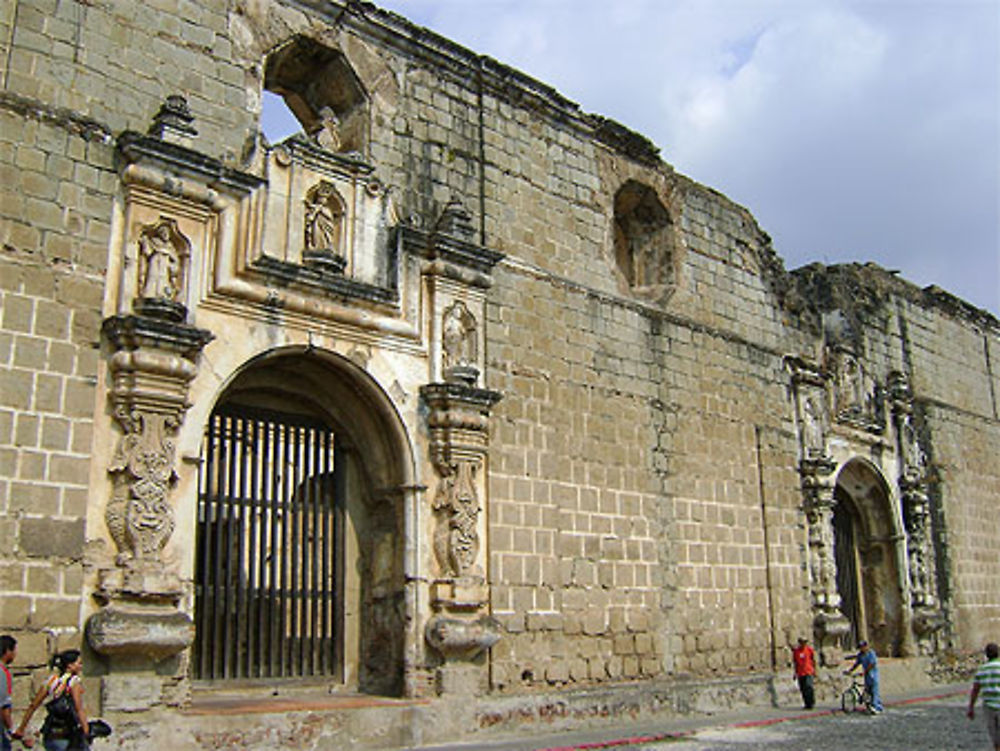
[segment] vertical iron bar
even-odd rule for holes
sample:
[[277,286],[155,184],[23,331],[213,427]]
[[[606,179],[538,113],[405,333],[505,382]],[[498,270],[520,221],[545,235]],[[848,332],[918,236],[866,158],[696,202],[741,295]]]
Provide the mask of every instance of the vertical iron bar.
[[236,520],[237,540],[237,560],[234,569],[237,577],[236,586],[236,602],[234,627],[235,639],[235,652],[234,677],[245,677],[249,675],[247,638],[248,638],[246,557],[247,551],[247,522],[248,496],[247,492],[248,480],[247,474],[250,448],[247,432],[249,419],[243,415],[238,422],[239,449],[238,496],[235,508],[239,512]]
[[312,516],[310,554],[311,560],[311,596],[310,661],[310,674],[315,675],[319,673],[319,631],[322,581],[320,576],[322,562],[320,554],[321,538],[320,527],[323,473],[322,468],[322,442],[325,431],[319,428],[314,429],[312,475],[310,482],[312,489]]
[[200,567],[197,584],[198,599],[196,610],[199,617],[197,626],[198,648],[195,653],[194,675],[198,678],[208,677],[212,643],[210,631],[213,598],[209,595],[208,588],[211,583],[211,559],[214,504],[213,472],[215,467],[215,451],[218,417],[213,414],[209,421],[209,426],[205,443],[205,456],[199,472],[202,492],[199,502],[199,522],[198,537],[200,544],[199,557]]
[[225,601],[224,609],[225,619],[223,626],[224,630],[224,654],[223,677],[228,678],[234,677],[233,670],[238,638],[235,632],[236,620],[234,616],[235,596],[233,581],[235,568],[233,557],[236,513],[235,508],[240,451],[238,429],[238,418],[229,416],[229,462],[227,480],[226,510],[225,571],[224,585]]
[[323,432],[323,454],[321,470],[322,483],[321,487],[323,512],[321,523],[321,553],[322,565],[321,610],[320,670],[323,675],[328,675],[332,667],[329,653],[330,647],[330,626],[331,622],[329,610],[330,606],[330,567],[329,563],[331,504],[330,492],[331,488],[330,443],[331,434],[328,430]]
[[264,530],[260,513],[262,507],[261,494],[261,470],[265,464],[262,460],[261,442],[260,421],[254,418],[252,425],[253,460],[250,491],[252,507],[251,516],[251,544],[248,569],[250,573],[251,614],[248,619],[250,635],[248,642],[248,661],[251,667],[250,674],[258,678],[263,676],[263,656],[261,647],[264,637],[261,625],[261,606],[260,595],[263,580],[264,542],[263,538]]
[[278,652],[281,643],[279,627],[279,612],[276,607],[279,596],[278,580],[280,547],[279,543],[280,517],[279,503],[280,493],[280,479],[283,475],[281,460],[281,444],[278,423],[269,423],[268,431],[272,439],[270,498],[269,497],[270,541],[269,554],[270,558],[268,611],[269,631],[268,651],[269,669],[269,677],[280,676],[280,660]]
[[224,581],[221,569],[224,564],[223,546],[224,538],[223,518],[225,510],[225,481],[229,456],[227,434],[228,421],[225,416],[220,415],[218,426],[219,430],[219,451],[216,478],[216,490],[213,538],[214,558],[211,574],[213,587],[212,648],[212,663],[210,673],[210,679],[220,678],[223,637],[222,630],[224,618],[223,598]]
[[279,615],[279,647],[281,655],[281,663],[279,675],[283,676],[287,674],[289,651],[288,653],[289,635],[286,627],[287,619],[287,608],[289,604],[288,591],[288,557],[292,542],[290,535],[289,514],[289,494],[291,467],[290,426],[285,423],[282,427],[283,439],[282,488],[281,498],[282,512],[282,521],[281,572],[281,591]]
[[342,555],[346,523],[345,519],[349,469],[347,452],[335,438],[334,449],[334,498],[333,571],[334,589],[333,604],[333,644],[335,668],[339,680],[344,681],[344,610],[343,606],[345,571],[344,559]]
[[301,438],[299,427],[295,427],[293,431],[294,441],[294,467],[293,494],[291,498],[292,508],[292,536],[293,542],[290,550],[291,558],[291,585],[293,594],[292,607],[290,615],[290,658],[293,675],[300,675],[299,645],[299,591],[300,583],[299,558],[301,551],[301,544],[299,538],[300,525],[299,520],[299,506],[301,501],[299,489],[301,478],[299,470],[300,466]]

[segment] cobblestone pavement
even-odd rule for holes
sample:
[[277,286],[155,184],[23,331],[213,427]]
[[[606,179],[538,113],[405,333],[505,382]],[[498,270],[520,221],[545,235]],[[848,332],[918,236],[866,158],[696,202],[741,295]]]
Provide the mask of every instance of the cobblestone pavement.
[[804,718],[799,714],[789,721],[759,725],[705,729],[676,740],[628,747],[660,751],[773,751],[777,750],[814,751],[842,751],[854,749],[863,751],[987,751],[991,748],[980,713],[972,722],[965,717],[966,696],[954,696],[943,699],[891,706],[882,715],[870,716],[859,713],[849,716],[839,712],[824,712]]

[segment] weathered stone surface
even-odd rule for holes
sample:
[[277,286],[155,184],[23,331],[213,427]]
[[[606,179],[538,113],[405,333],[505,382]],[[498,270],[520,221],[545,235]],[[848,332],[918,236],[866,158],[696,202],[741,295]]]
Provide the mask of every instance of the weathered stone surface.
[[42,518],[26,518],[21,521],[19,540],[20,547],[26,555],[38,558],[61,558],[78,559],[82,557],[84,541],[84,524],[82,520],[70,521]]
[[[642,135],[579,108],[545,85],[365,4],[274,3],[131,4],[45,7],[0,19],[11,45],[7,87],[0,95],[0,577],[0,623],[40,650],[80,646],[80,616],[111,602],[89,622],[96,649],[110,655],[105,698],[110,711],[142,714],[121,724],[123,744],[271,748],[292,739],[304,748],[350,747],[393,711],[382,745],[461,737],[472,727],[506,729],[537,721],[568,726],[663,701],[678,710],[766,699],[769,674],[786,669],[788,644],[811,634],[832,661],[860,634],[889,652],[939,654],[948,643],[971,650],[1000,629],[997,550],[1000,322],[936,288],[921,289],[872,264],[810,265],[791,274],[750,212],[672,169]],[[319,671],[340,689],[439,698],[346,716],[293,712],[275,723],[176,714],[202,670],[189,646],[194,622],[209,641],[216,624],[243,623],[233,641],[257,651],[322,612],[335,624],[338,641]],[[275,453],[278,432],[209,449],[208,425],[230,438],[229,416],[289,414],[289,428],[329,426],[342,474],[292,478],[310,463]],[[334,581],[335,605],[299,610],[287,598],[312,590],[314,580],[268,589],[271,562],[325,542],[337,549],[314,579]],[[163,326],[127,327],[143,311],[164,326],[184,323],[217,336],[183,338],[166,358],[111,362],[127,338],[164,346]],[[306,132],[282,144],[266,145],[257,134],[262,92],[284,94]],[[283,523],[318,488],[335,496],[333,534]],[[271,666],[259,651],[243,663],[248,685],[269,683]],[[156,680],[133,672],[136,660],[159,660]],[[454,712],[447,697],[481,692],[482,698]],[[171,244],[155,260],[151,240],[165,227]],[[854,533],[855,567],[836,548]],[[180,611],[151,616],[166,601]]]
[[141,657],[154,661],[159,661],[180,652],[191,644],[194,636],[194,626],[189,615],[179,612],[140,612],[124,610],[109,606],[92,616],[87,623],[86,635],[89,644],[97,653],[110,657]]

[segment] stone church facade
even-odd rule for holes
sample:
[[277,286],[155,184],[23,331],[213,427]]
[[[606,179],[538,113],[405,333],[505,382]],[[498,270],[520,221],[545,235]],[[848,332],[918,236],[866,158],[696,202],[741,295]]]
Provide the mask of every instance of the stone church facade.
[[[91,710],[114,720],[121,749],[168,740],[175,748],[327,748],[332,741],[385,746],[501,732],[523,723],[578,726],[619,711],[635,715],[765,699],[795,637],[809,635],[831,667],[863,636],[884,656],[923,666],[950,650],[974,650],[1000,633],[1000,413],[1000,321],[935,287],[921,289],[873,265],[809,266],[789,272],[750,212],[672,169],[648,140],[613,121],[586,113],[546,85],[366,3],[17,0],[0,10],[3,74],[0,96],[0,292],[1,630],[19,638],[22,668],[37,680],[53,650],[83,648]],[[263,92],[278,94],[303,125],[301,134],[271,145],[258,132]],[[33,681],[19,678],[21,707]]]

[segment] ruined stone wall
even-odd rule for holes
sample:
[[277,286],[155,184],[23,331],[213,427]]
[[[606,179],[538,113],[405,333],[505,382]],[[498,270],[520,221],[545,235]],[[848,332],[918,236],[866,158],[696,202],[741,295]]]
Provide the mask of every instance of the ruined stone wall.
[[101,408],[96,390],[103,281],[110,230],[110,196],[114,189],[110,147],[100,129],[83,130],[74,119],[61,115],[43,119],[23,110],[0,109],[0,184],[0,234],[3,244],[0,267],[2,321],[0,383],[0,467],[3,589],[1,620],[5,628],[15,629],[25,646],[22,659],[36,665],[44,664],[51,648],[79,644],[83,561],[94,411]]
[[[0,531],[1,625],[32,645],[26,661],[37,665],[55,645],[77,645],[89,598],[84,585],[85,542],[101,540],[112,432],[100,350],[99,322],[116,310],[105,288],[118,182],[112,140],[125,129],[144,131],[167,94],[182,93],[197,120],[199,150],[227,164],[264,175],[256,128],[266,53],[300,34],[342,51],[371,98],[367,156],[381,185],[390,187],[399,225],[429,230],[453,197],[470,210],[477,243],[504,254],[487,293],[483,384],[504,394],[492,413],[485,502],[491,609],[505,630],[489,657],[492,688],[509,692],[681,675],[728,675],[783,667],[789,642],[813,629],[799,430],[786,355],[806,358],[822,372],[835,321],[845,321],[866,371],[883,386],[894,370],[909,376],[916,422],[930,465],[939,592],[947,601],[956,643],[970,649],[1000,626],[996,524],[1000,344],[995,320],[964,316],[905,284],[868,271],[846,296],[825,295],[826,270],[796,287],[748,211],[671,170],[639,136],[589,115],[541,84],[376,10],[274,3],[116,3],[97,5],[36,1],[4,5],[0,39],[11,39],[0,97],[0,289],[3,295],[0,341]],[[437,367],[424,318],[403,345],[349,332],[341,323],[318,329],[305,313],[281,323],[276,312],[249,337],[239,327],[251,304],[216,301],[191,322],[214,330],[213,366],[191,390],[196,405],[182,435],[184,521],[192,525],[198,445],[211,403],[243,362],[273,347],[322,348],[369,368],[373,383],[391,395],[416,454],[418,518],[429,519],[433,476],[417,391]],[[616,253],[616,196],[628,183],[643,186],[667,216],[661,279],[638,285]],[[837,427],[838,461],[862,456],[895,484],[901,469],[888,417],[879,433]],[[433,531],[427,522],[413,529],[417,580],[429,576]],[[423,611],[409,614],[408,668],[422,660]],[[104,424],[106,441],[94,447],[94,422]],[[402,315],[418,310],[423,298],[414,294]]]

